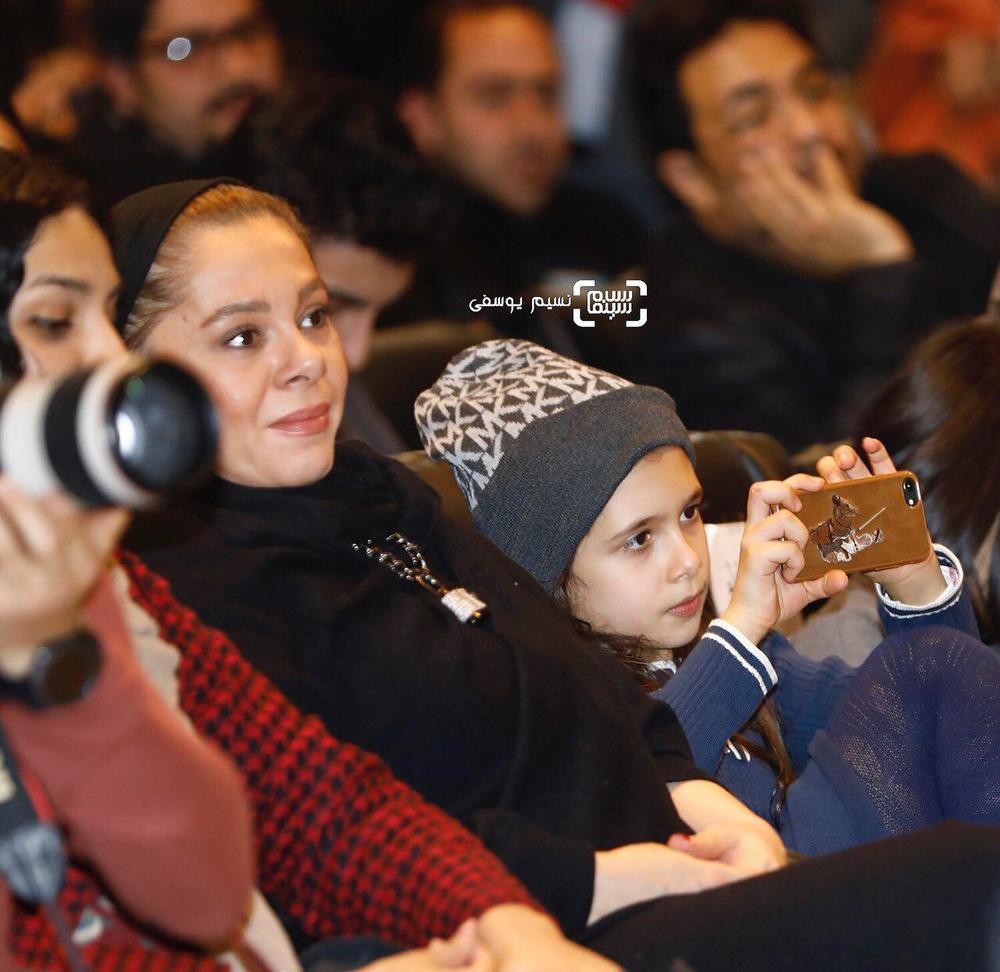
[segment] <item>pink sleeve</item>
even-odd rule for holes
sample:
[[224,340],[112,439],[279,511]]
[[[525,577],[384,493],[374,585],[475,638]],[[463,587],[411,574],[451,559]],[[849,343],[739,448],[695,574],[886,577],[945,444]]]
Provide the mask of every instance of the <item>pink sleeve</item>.
[[253,878],[253,844],[249,812],[239,776],[225,756],[194,734],[157,694],[134,660],[126,627],[107,576],[87,604],[87,620],[103,646],[103,667],[93,691],[81,702],[37,712],[12,703],[0,705],[0,721],[19,760],[39,778],[70,837],[73,851],[93,863],[119,901],[137,917],[176,937],[201,943],[223,943],[236,933],[250,901]]

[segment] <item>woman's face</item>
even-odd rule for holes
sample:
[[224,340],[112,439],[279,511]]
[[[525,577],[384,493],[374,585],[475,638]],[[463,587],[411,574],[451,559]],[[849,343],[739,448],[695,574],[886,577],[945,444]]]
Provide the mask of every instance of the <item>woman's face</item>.
[[709,557],[705,532],[699,510],[703,492],[687,454],[679,448],[669,447],[656,450],[639,461],[619,486],[576,551],[567,592],[573,614],[601,632],[645,637],[663,647],[674,649],[690,644],[697,635],[708,586]]
[[11,333],[21,352],[27,376],[34,377],[62,374],[124,352],[124,346],[112,323],[119,287],[119,281],[108,243],[94,220],[80,208],[72,207],[42,221],[32,243],[25,254],[23,282],[15,294],[8,311]]
[[224,478],[239,484],[264,487],[305,485],[323,477],[333,465],[335,436],[341,417],[346,386],[346,368],[340,342],[330,323],[327,294],[305,245],[288,226],[273,216],[261,215],[235,225],[205,227],[195,232],[187,256],[187,276],[183,301],[159,320],[141,349],[183,364],[199,377],[217,404],[221,427],[218,473]]

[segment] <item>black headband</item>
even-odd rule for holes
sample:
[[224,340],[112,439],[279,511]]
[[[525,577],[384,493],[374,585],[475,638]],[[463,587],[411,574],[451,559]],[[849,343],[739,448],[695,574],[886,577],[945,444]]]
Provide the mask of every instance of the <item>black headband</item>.
[[127,197],[112,208],[109,218],[109,231],[114,259],[122,281],[122,285],[115,322],[117,328],[123,335],[128,320],[162,243],[174,222],[190,202],[208,190],[220,185],[242,186],[246,184],[232,178],[222,177],[214,179],[182,181],[156,186]]

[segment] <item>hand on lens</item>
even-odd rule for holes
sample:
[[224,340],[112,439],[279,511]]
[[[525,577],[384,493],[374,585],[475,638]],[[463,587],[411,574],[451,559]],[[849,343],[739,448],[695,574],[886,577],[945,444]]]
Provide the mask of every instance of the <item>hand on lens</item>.
[[128,514],[120,510],[85,511],[65,496],[53,496],[37,499],[28,496],[7,477],[0,475],[0,669],[13,678],[23,674],[29,668],[35,649],[42,643],[72,631],[79,623],[79,609],[110,562],[111,554],[128,520]]
[[845,588],[849,579],[842,570],[833,570],[816,580],[799,583],[794,580],[805,564],[804,549],[808,539],[808,529],[794,514],[803,507],[795,490],[817,491],[825,485],[822,478],[797,473],[783,481],[765,481],[752,484],[748,495],[747,518],[741,545],[740,558],[731,601],[721,618],[734,626],[753,642],[759,642],[774,625],[800,613],[805,606],[815,600],[832,596]]
[[904,229],[893,217],[859,197],[849,181],[842,164],[830,146],[821,145],[814,154],[812,179],[802,175],[776,150],[769,148],[746,154],[741,161],[741,176],[736,192],[743,205],[764,232],[782,260],[812,275],[823,277],[835,277],[858,268],[906,260],[913,256],[912,245]]
[[[865,573],[881,585],[893,600],[912,605],[922,605],[931,602],[945,590],[946,585],[935,552],[931,552],[922,562]],[[822,457],[817,463],[817,470],[828,484],[869,478],[875,475],[895,474],[896,467],[884,444],[876,438],[866,437],[861,441],[868,463],[848,444],[837,446],[830,455]]]

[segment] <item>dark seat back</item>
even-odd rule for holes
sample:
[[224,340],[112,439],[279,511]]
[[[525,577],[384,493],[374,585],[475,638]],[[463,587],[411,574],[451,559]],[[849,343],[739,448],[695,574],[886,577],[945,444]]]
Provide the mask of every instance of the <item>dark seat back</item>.
[[414,402],[418,395],[437,380],[452,357],[469,346],[498,336],[485,322],[460,323],[440,322],[427,322],[410,325],[378,329],[374,335],[369,361],[360,378],[380,411],[389,421],[405,443],[415,450],[420,444],[413,416]]

